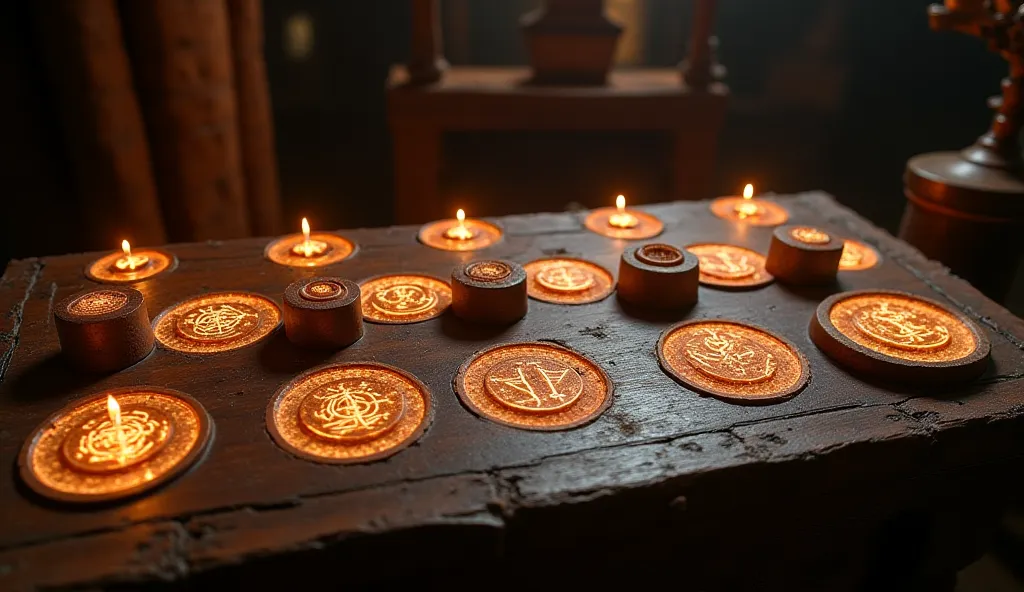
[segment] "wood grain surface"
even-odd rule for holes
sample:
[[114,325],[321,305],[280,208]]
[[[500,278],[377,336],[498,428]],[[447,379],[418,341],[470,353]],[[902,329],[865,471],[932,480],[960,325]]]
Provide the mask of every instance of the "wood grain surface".
[[[364,338],[339,353],[309,352],[291,346],[280,331],[254,346],[202,358],[158,347],[147,359],[124,371],[97,379],[74,373],[61,359],[50,308],[61,298],[92,285],[82,270],[98,253],[13,261],[0,284],[0,461],[7,469],[0,477],[0,589],[156,585],[204,588],[240,583],[342,587],[398,582],[467,585],[485,579],[500,589],[565,581],[602,583],[618,577],[637,583],[671,577],[679,589],[943,589],[956,569],[980,553],[985,532],[1022,479],[1019,462],[1024,453],[1024,322],[921,255],[818,192],[780,198],[795,221],[868,242],[880,251],[884,263],[870,271],[841,273],[838,285],[809,289],[771,285],[751,292],[728,292],[700,287],[700,302],[689,312],[659,315],[625,307],[614,297],[579,307],[530,301],[528,316],[507,328],[478,327],[448,315],[414,325],[367,325]],[[198,398],[213,417],[217,434],[207,458],[173,483],[133,501],[87,509],[40,500],[16,480],[16,457],[24,441],[45,417],[71,400],[103,389],[148,384],[177,389]],[[417,272],[447,277],[453,267],[475,258],[504,258],[523,263],[546,255],[581,256],[614,270],[627,243],[585,232],[580,214],[507,216],[505,240],[477,254],[434,250],[417,244],[415,226],[342,231],[361,246],[357,255],[325,269],[305,270],[275,265],[261,256],[268,238],[171,245],[181,264],[175,271],[135,285],[146,297],[151,316],[192,295],[221,290],[250,290],[279,300],[289,282],[311,275],[336,275],[357,281],[382,273]],[[942,301],[979,323],[992,341],[992,364],[981,379],[969,385],[895,389],[846,372],[813,347],[807,328],[818,301],[837,291],[868,288],[902,289]],[[416,444],[385,461],[339,468],[295,458],[274,444],[263,421],[267,402],[280,385],[304,370],[331,361],[377,361],[410,371],[431,389],[436,407],[434,422]],[[456,369],[473,353],[499,342],[547,340],[575,349],[602,366],[616,386],[614,403],[597,421],[575,430],[547,433],[517,430],[480,419],[463,407],[451,387]],[[798,396],[778,404],[750,408],[694,394],[660,371],[654,349],[660,332],[680,319],[727,318],[764,326],[794,343],[810,361],[811,383]],[[706,203],[682,202],[645,207],[667,223],[659,243],[729,242],[767,252],[771,228],[739,228],[710,214]]]

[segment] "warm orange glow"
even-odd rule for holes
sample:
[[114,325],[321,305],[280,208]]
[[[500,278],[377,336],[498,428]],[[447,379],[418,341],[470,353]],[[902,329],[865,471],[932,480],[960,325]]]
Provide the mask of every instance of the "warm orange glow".
[[753,199],[754,189],[753,184],[746,184],[743,191],[743,200],[735,205],[734,211],[738,218],[743,219],[760,215],[761,211],[761,206]]
[[116,433],[119,447],[119,452],[118,457],[121,464],[126,463],[126,439],[125,434],[122,428],[122,422],[120,406],[114,397],[108,394],[107,401],[107,407],[108,415]]
[[149,257],[145,255],[133,255],[130,244],[128,240],[122,240],[121,246],[123,255],[115,261],[114,266],[118,271],[130,272],[149,263]]
[[456,218],[457,224],[445,231],[444,236],[449,239],[456,240],[468,240],[473,238],[476,233],[466,226],[465,220],[466,216],[463,209],[458,209],[456,213]]
[[325,242],[317,240],[312,240],[310,234],[311,230],[307,218],[302,218],[301,225],[303,240],[292,247],[292,254],[308,258],[323,255],[328,249],[329,245]]
[[625,207],[626,201],[624,195],[618,195],[616,199],[616,212],[609,216],[608,220],[608,224],[613,227],[626,229],[635,227],[639,224],[639,220],[634,216],[626,211]]
[[754,186],[751,184],[746,184],[743,191],[743,198],[748,200],[752,198],[754,193]]

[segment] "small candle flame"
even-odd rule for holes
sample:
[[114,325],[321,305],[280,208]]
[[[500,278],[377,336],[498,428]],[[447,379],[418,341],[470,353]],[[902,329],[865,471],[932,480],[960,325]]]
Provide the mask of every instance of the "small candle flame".
[[447,229],[444,233],[445,237],[452,240],[468,240],[473,238],[476,233],[465,225],[465,213],[463,209],[458,209],[456,215],[457,224]]
[[615,203],[617,209],[619,213],[623,213],[625,211],[625,207],[626,201],[624,195],[618,195]]
[[746,200],[752,199],[754,192],[754,188],[752,184],[746,184],[743,191],[743,198]]
[[465,218],[465,213],[463,209],[458,209],[456,214],[456,218],[460,226],[464,226]]
[[326,242],[311,239],[311,231],[308,219],[304,217],[301,221],[301,228],[303,237],[302,241],[295,244],[292,248],[292,254],[308,258],[315,257],[322,255],[328,250],[329,246]]
[[108,394],[107,401],[107,407],[108,415],[114,427],[119,447],[119,463],[123,465],[126,461],[126,438],[122,426],[121,410],[120,406],[114,397]]
[[308,222],[307,218],[303,217],[301,221],[301,228],[304,239],[307,243],[310,239],[310,226]]
[[753,184],[746,184],[743,191],[742,200],[734,206],[734,211],[738,218],[742,220],[747,218],[760,215],[761,211],[761,206],[753,199],[754,189]]
[[133,255],[129,241],[125,239],[121,244],[123,255],[115,261],[114,266],[118,271],[127,272],[131,272],[145,265],[149,262],[149,257],[144,254],[137,255]]
[[610,215],[608,219],[608,224],[613,227],[623,229],[633,228],[639,224],[638,218],[632,214],[627,212],[625,207],[626,203],[624,195],[618,195],[616,199],[616,212]]

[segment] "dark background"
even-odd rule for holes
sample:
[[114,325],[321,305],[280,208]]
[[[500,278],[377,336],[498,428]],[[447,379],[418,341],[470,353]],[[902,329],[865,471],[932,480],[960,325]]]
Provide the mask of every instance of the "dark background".
[[[721,1],[717,27],[733,99],[717,153],[716,192],[731,195],[750,179],[762,193],[824,189],[891,232],[896,230],[903,205],[901,178],[905,159],[920,152],[964,147],[985,130],[991,115],[985,103],[1007,70],[1001,59],[987,52],[982,41],[961,34],[929,31],[924,0],[777,0],[770,2]],[[384,98],[388,68],[408,55],[408,1],[339,2],[330,0],[265,0],[266,47],[286,224],[307,214],[320,229],[387,225],[393,220],[391,156]],[[667,139],[654,134],[511,134],[454,135],[446,140],[446,164],[442,186],[449,195],[490,195],[498,205],[480,215],[515,211],[517,195],[541,194],[547,210],[563,210],[569,202],[604,203],[621,191],[638,203],[668,199]],[[0,8],[1,76],[12,82],[0,96],[0,113],[5,113],[2,167],[5,176],[0,243],[0,267],[9,258],[116,247],[118,236],[105,245],[86,244],[76,231],[79,216],[52,94],[41,72],[28,2],[11,2]],[[516,19],[537,0],[443,0],[448,58],[455,64],[522,64],[526,58]],[[683,56],[690,3],[676,0],[645,0],[640,65],[673,66]],[[312,50],[299,58],[288,50],[288,24],[298,16],[312,25]],[[38,225],[37,240],[11,239],[11,229]]]

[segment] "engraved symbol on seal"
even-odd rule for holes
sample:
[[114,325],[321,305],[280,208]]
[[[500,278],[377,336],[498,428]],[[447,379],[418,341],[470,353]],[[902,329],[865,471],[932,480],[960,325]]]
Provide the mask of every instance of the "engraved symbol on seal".
[[138,464],[153,456],[169,441],[173,428],[168,416],[154,409],[137,408],[122,412],[120,426],[116,426],[105,413],[95,415],[70,432],[64,440],[62,451],[64,459],[74,468],[88,473],[105,473],[119,471]]
[[302,287],[300,291],[300,295],[307,300],[318,301],[330,300],[341,297],[346,290],[341,284],[331,281],[317,281]]
[[176,328],[183,337],[194,340],[207,342],[214,341],[226,341],[241,337],[253,331],[258,326],[260,317],[256,309],[246,304],[236,302],[232,303],[217,303],[198,307],[190,310],[181,316],[176,323]]
[[477,280],[492,282],[501,280],[511,275],[512,270],[510,266],[499,261],[481,261],[469,265],[466,269],[466,274],[470,277]]
[[854,326],[864,334],[881,343],[902,349],[915,350],[931,350],[943,347],[950,342],[950,334],[948,328],[922,311],[915,311],[910,307],[885,300],[879,300],[852,312]]
[[372,293],[371,304],[375,309],[387,315],[396,316],[415,315],[432,309],[438,303],[438,296],[432,289],[422,286],[411,284],[396,284]]
[[560,292],[576,292],[585,290],[594,285],[596,281],[593,274],[588,270],[579,266],[570,264],[563,264],[545,268],[539,271],[536,276],[536,281],[545,288]]
[[800,242],[807,244],[827,244],[832,238],[826,233],[818,229],[811,227],[801,227],[793,228],[790,232],[790,236]]
[[310,431],[320,437],[336,441],[360,441],[376,437],[396,426],[404,414],[405,400],[400,392],[377,380],[352,378],[332,383],[311,393],[304,398],[298,411],[303,425]]
[[710,276],[725,279],[739,279],[752,276],[758,272],[758,266],[750,261],[749,256],[741,251],[738,252],[727,248],[722,248],[714,251],[697,253],[699,260],[700,271]]
[[488,370],[486,385],[488,393],[503,405],[522,411],[547,413],[559,410],[573,404],[583,392],[583,379],[576,370],[555,360],[545,359],[517,358],[500,362]]
[[109,290],[103,290],[89,293],[77,299],[68,306],[68,311],[74,315],[87,316],[96,316],[110,313],[118,310],[127,304],[128,300],[128,296],[120,292]]
[[770,351],[751,340],[735,332],[708,327],[700,330],[686,341],[684,347],[686,361],[697,370],[713,378],[735,383],[755,383],[765,381],[773,376],[777,367],[777,361]]

